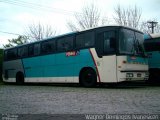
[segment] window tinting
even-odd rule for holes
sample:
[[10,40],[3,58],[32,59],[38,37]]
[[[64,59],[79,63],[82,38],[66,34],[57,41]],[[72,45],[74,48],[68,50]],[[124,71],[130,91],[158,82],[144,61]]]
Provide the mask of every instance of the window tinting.
[[56,50],[55,47],[56,49],[55,45],[55,41],[45,41],[47,42],[43,42],[41,45],[41,52],[44,53],[50,53],[55,51]]
[[34,54],[34,46],[33,45],[29,45],[28,50],[28,54],[29,56],[33,56]]
[[84,47],[84,35],[82,34],[80,34],[76,36],[76,48],[80,48]]
[[57,46],[58,51],[66,51],[73,50],[73,36],[69,36],[71,37],[66,37],[58,39],[57,44],[58,48]]
[[28,50],[27,46],[22,46],[24,47],[18,48],[18,57],[26,57],[28,54]]
[[17,57],[17,49],[15,48],[16,49],[12,49],[5,51],[5,56],[6,60],[16,59]]
[[138,39],[139,44],[143,44],[144,40],[144,35],[141,33],[135,32],[136,38],[137,41]]
[[31,56],[35,56],[40,54],[40,43],[36,43],[36,44],[29,45],[28,50],[28,55]]
[[76,48],[81,48],[86,47],[93,46],[95,41],[94,38],[94,32],[92,31],[88,31],[90,32],[84,32],[80,34],[79,33],[76,37]]
[[115,51],[116,47],[116,43],[115,32],[113,31],[107,31],[109,32],[104,32],[104,53],[110,53]]
[[134,53],[134,49],[135,45],[134,47],[135,41],[134,31],[133,31],[126,29],[122,29],[120,33],[120,51],[124,53],[134,54],[132,53]]
[[34,44],[34,55],[39,55],[40,53],[40,43],[36,43],[38,44]]
[[143,46],[144,41],[143,34],[141,33],[135,32],[135,38],[136,36],[135,45],[134,44],[135,48],[134,47],[135,50],[136,55],[137,54],[141,54],[144,53],[144,44]]
[[99,55],[103,55],[114,54],[116,51],[116,38],[115,31],[103,31],[105,32],[101,32],[97,34],[97,42],[98,40],[97,46],[99,46],[95,49],[97,50]]
[[84,42],[85,46],[93,46],[94,44],[94,32],[86,32],[85,35],[85,41]]

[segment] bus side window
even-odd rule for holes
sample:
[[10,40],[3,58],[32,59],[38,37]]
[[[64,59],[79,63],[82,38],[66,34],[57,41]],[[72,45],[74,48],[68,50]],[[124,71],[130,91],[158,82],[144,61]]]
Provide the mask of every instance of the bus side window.
[[28,51],[27,46],[22,46],[24,47],[18,48],[18,57],[27,57],[28,53]]
[[95,42],[94,33],[93,31],[88,31],[90,32],[87,32],[83,35],[85,35],[84,40],[84,45],[85,47],[92,46],[93,46]]
[[18,58],[17,57],[17,49],[15,47],[14,49],[8,50],[7,53],[7,59],[9,60]]
[[76,47],[77,49],[82,48],[90,47],[94,45],[95,41],[94,32],[92,31],[87,31],[89,32],[84,32],[80,34],[76,35]]
[[34,44],[28,46],[28,56],[34,56],[35,54],[35,56],[40,54],[40,43],[35,43],[37,44],[32,45]]
[[34,49],[33,45],[30,45],[28,48],[28,54],[29,56],[33,56],[34,54]]
[[36,43],[35,45],[34,43],[34,54],[35,56],[40,54],[40,43]]
[[57,43],[58,49],[57,47],[58,51],[62,52],[63,50],[63,52],[71,50],[73,50],[73,38],[75,37],[71,36],[67,36],[69,37],[61,38],[57,41]]
[[76,35],[76,47],[77,49],[85,47],[84,46],[84,37],[83,33],[81,34]]
[[43,42],[41,45],[41,52],[45,54],[48,53],[55,52],[56,48],[55,50],[56,46],[55,48],[55,41],[51,40],[49,41]]
[[74,39],[72,35],[71,37],[67,37],[65,40],[65,49],[66,51],[73,50],[73,39]]
[[60,38],[57,42],[57,47],[58,51],[63,52],[61,51],[65,51],[65,39],[64,38]]

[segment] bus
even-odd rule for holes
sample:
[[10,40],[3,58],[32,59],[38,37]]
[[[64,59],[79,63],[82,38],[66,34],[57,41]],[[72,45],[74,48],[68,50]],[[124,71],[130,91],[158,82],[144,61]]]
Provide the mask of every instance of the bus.
[[103,26],[81,31],[79,31],[46,39],[39,41],[10,48],[4,50],[3,75],[3,82],[14,82],[18,84],[29,83],[68,83],[78,83],[83,86],[87,87],[91,87],[96,85],[99,83],[117,83],[125,81],[140,80],[148,80],[148,63],[143,47],[144,38],[143,37],[143,33],[137,30],[130,28],[122,26]]
[[156,33],[158,34],[145,34],[144,36],[144,40],[145,38],[144,43],[145,49],[148,54],[148,58],[149,70],[149,82],[160,82],[160,33]]

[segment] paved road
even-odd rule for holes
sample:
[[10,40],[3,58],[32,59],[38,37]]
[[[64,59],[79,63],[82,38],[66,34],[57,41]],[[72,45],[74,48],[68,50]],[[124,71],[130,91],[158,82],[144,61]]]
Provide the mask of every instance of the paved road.
[[143,84],[137,84],[130,83],[114,88],[105,87],[89,88],[83,88],[76,85],[26,85],[22,86],[12,85],[0,85],[0,114],[10,113],[15,114],[72,114],[88,114],[92,113],[101,114],[132,114],[130,113],[139,114],[141,113],[146,114],[160,114],[160,86],[150,86]]

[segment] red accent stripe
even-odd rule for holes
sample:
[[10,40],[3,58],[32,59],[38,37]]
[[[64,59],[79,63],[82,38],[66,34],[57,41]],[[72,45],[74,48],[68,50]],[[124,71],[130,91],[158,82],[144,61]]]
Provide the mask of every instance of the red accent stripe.
[[96,66],[96,70],[98,77],[100,83],[101,81],[100,76],[96,62],[92,53],[90,49],[89,50],[91,55],[94,62],[95,68]]

